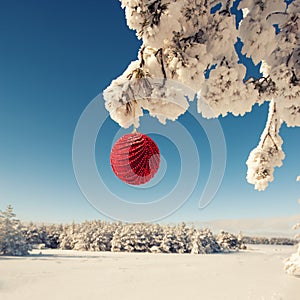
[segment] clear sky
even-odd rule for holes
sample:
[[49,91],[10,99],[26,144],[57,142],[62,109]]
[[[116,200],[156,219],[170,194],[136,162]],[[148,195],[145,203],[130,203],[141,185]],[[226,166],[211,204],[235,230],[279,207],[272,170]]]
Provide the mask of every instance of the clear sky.
[[[66,222],[97,218],[107,219],[91,206],[81,193],[74,176],[72,162],[72,140],[77,121],[87,105],[110,84],[111,80],[120,75],[131,61],[136,59],[140,43],[126,25],[124,14],[117,0],[104,1],[80,0],[32,0],[22,1],[0,1],[0,204],[0,209],[4,209],[8,204],[12,204],[19,218],[26,221],[53,222]],[[275,171],[275,180],[265,192],[257,192],[246,180],[246,167],[245,162],[251,149],[258,143],[267,115],[267,105],[256,107],[242,119],[230,116],[220,119],[226,140],[228,155],[225,175],[220,189],[212,203],[206,209],[198,210],[198,201],[208,173],[209,150],[205,136],[196,125],[188,123],[193,121],[188,114],[180,118],[180,122],[188,127],[196,141],[201,159],[201,175],[197,188],[188,202],[164,221],[198,221],[216,219],[281,216],[298,214],[300,210],[297,200],[300,196],[300,185],[295,180],[300,173],[299,149],[300,145],[300,129],[283,126],[281,133],[284,140],[284,150],[286,154],[284,165]],[[158,137],[158,143],[165,158],[170,160],[165,189],[177,180],[172,177],[180,168],[178,154],[172,144]],[[110,140],[119,128],[113,121],[108,120],[103,134]],[[110,149],[102,150],[97,146],[96,152],[97,160],[108,159]],[[107,185],[114,185],[112,176],[107,173]],[[122,185],[117,192],[122,194]]]

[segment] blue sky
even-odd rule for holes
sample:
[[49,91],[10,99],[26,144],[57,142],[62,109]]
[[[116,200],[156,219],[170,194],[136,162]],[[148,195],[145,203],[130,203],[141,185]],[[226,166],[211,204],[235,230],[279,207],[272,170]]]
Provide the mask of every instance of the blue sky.
[[[19,219],[43,222],[66,222],[97,218],[106,219],[86,201],[79,189],[73,172],[72,161],[72,139],[77,122],[81,114],[90,101],[105,89],[113,79],[120,75],[131,61],[136,59],[140,43],[136,38],[134,33],[127,28],[123,12],[118,1],[65,0],[61,1],[32,0],[22,1],[0,1],[0,205],[0,209],[4,209],[9,203],[13,205]],[[214,219],[256,217],[266,217],[297,214],[300,210],[297,200],[300,196],[300,185],[295,180],[300,173],[299,144],[300,129],[283,127],[281,131],[286,155],[284,165],[275,171],[275,180],[265,192],[257,192],[246,181],[246,167],[245,162],[251,149],[257,144],[266,119],[267,105],[253,107],[253,111],[242,118],[228,117],[220,119],[226,139],[228,154],[225,176],[222,185],[213,202],[203,210],[198,209],[197,202],[208,173],[208,167],[205,162],[209,152],[206,139],[200,129],[192,125],[186,125],[196,139],[201,155],[201,179],[196,191],[187,203],[164,221],[198,221]],[[172,161],[172,166],[178,169],[176,151],[173,146],[166,141],[158,139],[161,144],[163,155]],[[113,121],[108,121],[106,134],[108,141],[115,130],[119,130]],[[181,123],[188,124],[190,116],[186,115],[179,119]],[[164,186],[168,186],[173,179],[169,179]]]

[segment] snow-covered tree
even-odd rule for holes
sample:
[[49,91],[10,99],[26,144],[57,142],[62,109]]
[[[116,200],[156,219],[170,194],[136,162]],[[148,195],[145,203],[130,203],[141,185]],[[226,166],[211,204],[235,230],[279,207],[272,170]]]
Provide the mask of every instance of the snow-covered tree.
[[43,243],[41,236],[41,231],[38,225],[37,225],[32,222],[31,222],[26,226],[24,226],[23,231],[23,235],[25,236],[26,242],[34,247],[36,247],[41,244]]
[[258,236],[243,236],[241,240],[243,244],[241,245],[248,244],[255,244],[274,245],[287,245],[292,246],[298,243],[297,242],[296,240],[292,238],[282,237],[272,237],[270,238]]
[[181,254],[186,253],[202,254],[207,253],[214,253],[221,252],[222,250],[215,237],[209,229],[196,230],[194,227],[188,228],[185,223],[177,225],[166,225],[162,226],[157,224],[149,224],[140,223],[136,224],[125,224],[117,228],[115,233],[111,242],[111,251],[116,252],[141,252],[164,253],[177,253]]
[[215,237],[212,233],[208,228],[203,229],[195,230],[193,235],[192,238],[192,246],[191,253],[194,254],[205,254],[218,253],[222,251],[222,250]]
[[110,251],[111,249],[111,242],[113,238],[114,234],[116,230],[120,225],[120,223],[113,223],[97,221],[93,221],[93,228],[94,228],[92,236],[92,241],[90,245],[90,250],[93,251]]
[[92,243],[93,229],[91,222],[87,222],[87,221],[77,226],[77,231],[72,234],[73,239],[74,239],[73,243],[74,243],[73,249],[76,250],[84,251],[88,251],[91,244]]
[[76,244],[75,238],[75,234],[76,234],[78,229],[78,225],[73,222],[71,225],[65,225],[63,226],[63,230],[59,238],[60,248],[64,250],[70,250],[74,249],[74,245]]
[[16,217],[13,211],[13,207],[9,205],[4,212],[0,210],[0,255],[5,255],[20,256],[27,255],[29,250],[31,250],[31,246],[27,243],[25,238],[23,234],[23,227],[20,221],[14,217]]
[[149,224],[139,223],[137,224],[126,224],[121,227],[117,228],[115,233],[111,242],[111,251],[116,252],[124,251],[127,252],[160,252],[159,249],[163,238],[162,229],[159,225],[155,225]]
[[[288,126],[300,126],[300,0],[295,0],[289,5],[283,0],[239,0],[239,8],[244,14],[240,21],[232,11],[234,0],[120,0],[125,11],[128,27],[136,31],[137,37],[143,41],[136,61],[132,62],[121,76],[113,81],[104,92],[105,104],[112,118],[123,127],[139,126],[139,119],[143,114],[143,109],[148,110],[151,115],[164,124],[167,119],[175,120],[188,109],[190,101],[197,97],[198,112],[207,118],[213,118],[231,113],[236,116],[250,112],[254,104],[268,101],[270,105],[268,120],[257,147],[251,151],[247,163],[248,167],[247,180],[259,190],[264,190],[273,179],[274,168],[281,166],[284,155],[282,148],[283,141],[279,133],[280,127],[284,123]],[[234,45],[240,40],[243,44],[242,53],[251,58],[255,64],[261,63],[261,77],[245,80],[246,68],[240,61]],[[187,93],[183,86],[188,87],[195,92],[188,95],[189,101],[185,97]]]
[[[297,248],[297,252],[292,255],[291,257],[286,260],[285,265],[285,269],[287,273],[300,276],[300,243],[299,241]],[[300,220],[299,223],[298,223],[293,227],[295,230],[300,228]],[[300,240],[300,233],[295,236],[296,239]],[[298,176],[296,181],[300,181],[300,176]],[[298,200],[299,204],[300,204],[300,199]]]
[[188,228],[185,223],[182,223],[176,226],[164,226],[163,229],[163,236],[160,242],[161,242],[159,246],[160,252],[167,253],[190,253],[191,251],[191,237],[193,230],[193,229]]
[[111,251],[111,242],[113,238],[114,234],[116,230],[120,223],[112,223],[97,221],[87,221],[78,225],[76,231],[72,233],[73,232],[67,231],[73,236],[68,238],[73,240],[72,245],[74,250],[79,250],[86,251],[84,250],[93,251]]
[[33,248],[48,247],[50,247],[50,242],[48,237],[49,235],[47,231],[47,227],[44,225],[39,225],[35,224],[31,221],[29,224],[23,227],[23,234],[25,237],[28,244],[32,245]]
[[242,241],[242,237],[241,235],[237,236],[228,232],[221,230],[219,234],[217,235],[216,239],[222,250],[222,251],[226,252],[235,250],[244,249],[246,248],[245,244]]
[[32,245],[33,248],[50,248],[55,249],[59,248],[59,240],[60,236],[63,231],[63,225],[59,224],[42,225],[31,222],[30,223],[23,226],[23,234],[25,237],[27,243],[31,245]]
[[186,238],[185,237],[180,229],[184,229],[182,228],[177,228],[173,226],[165,226],[163,232],[163,238],[159,247],[160,251],[164,253],[185,253],[186,251],[187,244],[185,242]]
[[59,239],[61,234],[63,230],[63,226],[60,224],[52,224],[46,227],[47,240],[46,247],[53,248],[51,249],[55,249],[59,248]]
[[191,249],[192,237],[194,230],[193,225],[192,228],[187,227],[187,226],[183,221],[182,223],[178,225],[175,227],[176,239],[176,245],[177,243],[176,252],[179,253],[191,253]]

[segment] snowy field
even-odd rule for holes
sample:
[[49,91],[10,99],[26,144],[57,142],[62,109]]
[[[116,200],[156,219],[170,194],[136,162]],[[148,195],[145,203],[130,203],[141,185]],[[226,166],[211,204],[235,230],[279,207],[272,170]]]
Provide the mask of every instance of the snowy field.
[[115,253],[107,252],[84,252],[60,250],[40,250],[36,250],[28,257],[0,257],[0,300],[26,300],[49,299],[53,300],[68,299],[92,300],[97,299],[167,299],[177,300],[202,299],[208,300],[213,299],[225,300],[267,299],[299,300],[300,286],[300,278],[288,276],[283,271],[283,260],[296,250],[290,246],[274,246],[250,245],[249,250],[236,253],[200,255],[182,254]]

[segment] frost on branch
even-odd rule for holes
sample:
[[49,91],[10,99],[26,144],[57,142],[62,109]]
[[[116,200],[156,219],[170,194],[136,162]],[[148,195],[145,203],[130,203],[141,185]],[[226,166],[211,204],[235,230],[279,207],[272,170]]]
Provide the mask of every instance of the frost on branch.
[[[242,21],[240,27],[240,34],[244,44],[243,51],[247,56],[252,57],[255,63],[263,62],[261,70],[263,73],[263,78],[254,80],[255,88],[259,91],[260,97],[259,101],[260,103],[266,100],[274,99],[280,119],[285,122],[289,126],[300,126],[300,26],[300,1],[296,0],[287,7],[284,2],[280,0],[273,1],[261,0],[253,1],[241,1],[240,8],[247,8],[248,12],[247,16]],[[274,24],[278,25],[279,31],[276,35]]]
[[248,0],[246,1],[240,1],[239,8],[243,10],[244,18],[241,22],[239,29],[240,36],[244,44],[242,51],[242,53],[252,58],[255,65],[262,61],[272,53],[276,49],[275,29],[273,26],[274,22],[278,24],[278,19],[283,16],[287,5],[282,0],[274,0],[270,1],[262,0]]
[[[255,184],[256,189],[263,190],[273,178],[274,166],[280,166],[284,156],[281,149],[282,141],[277,131],[283,121],[289,126],[300,126],[300,0],[294,0],[289,6],[282,0],[240,0],[239,7],[243,12],[243,18],[236,26],[236,16],[232,14],[233,0],[120,0],[125,11],[128,27],[136,31],[137,36],[143,42],[138,55],[138,60],[130,64],[127,70],[104,91],[105,105],[112,118],[123,127],[138,126],[144,110],[148,110],[150,114],[163,123],[169,120],[175,120],[189,108],[188,100],[192,101],[196,94],[198,112],[207,118],[213,118],[231,113],[236,116],[250,112],[254,104],[272,100],[272,107],[276,107],[276,112],[272,118],[271,125],[268,123],[258,147],[252,151],[248,161],[249,168],[247,177],[249,182]],[[240,61],[234,45],[240,39],[243,44],[242,53],[251,58],[255,64],[261,63],[262,76],[258,78],[251,78],[245,81],[246,68]],[[219,10],[214,6],[221,4]]]
[[274,178],[273,175],[275,167],[280,167],[285,156],[282,150],[282,144],[283,142],[279,134],[279,130],[281,125],[281,121],[277,112],[275,103],[271,100],[270,104],[268,120],[264,131],[261,137],[259,145],[254,149],[251,152],[247,161],[248,168],[247,177],[248,182],[255,185],[255,189],[259,190],[263,190],[267,187],[269,182],[272,182]]
[[[231,112],[235,115],[243,114],[250,111],[257,98],[258,94],[252,85],[247,86],[243,84],[246,68],[238,63],[239,59],[234,46],[237,40],[238,34],[235,23],[235,17],[229,12],[233,1],[220,1],[190,0],[181,1],[147,0],[121,0],[122,6],[126,12],[127,23],[130,28],[136,30],[138,38],[143,39],[143,44],[139,52],[138,60],[130,64],[127,70],[104,91],[106,106],[114,120],[124,127],[132,125],[139,126],[139,119],[143,114],[143,109],[149,110],[150,114],[158,118],[163,124],[167,119],[174,120],[189,108],[185,96],[192,100],[197,92],[198,95],[198,110],[206,117],[216,117]],[[213,14],[210,12],[212,7],[221,2],[222,6],[220,10]],[[153,86],[153,82],[159,78],[163,84]],[[179,87],[172,87],[174,82],[180,83]],[[211,70],[211,78],[205,77]],[[172,84],[166,85],[171,80]]]
[[221,66],[216,69],[211,71],[209,79],[203,85],[201,90],[198,95],[198,111],[202,113],[203,116],[209,118],[221,115],[225,117],[229,111],[235,116],[242,115],[252,110],[252,107],[258,97],[258,93],[246,85],[242,83],[246,71],[244,66],[236,64],[236,65],[230,67],[229,65],[225,66]]
[[110,113],[112,119],[119,123],[122,127],[127,128],[132,125],[139,128],[139,117],[143,115],[143,109],[148,110],[151,116],[157,117],[160,122],[165,123],[167,119],[176,120],[178,116],[184,113],[188,109],[188,104],[184,94],[176,85],[170,81],[166,82],[162,80],[153,79],[146,77],[144,71],[139,68],[135,68],[138,62],[133,62],[128,68],[124,75],[115,80],[111,83],[110,87],[105,90],[103,94],[106,100],[105,106]]

